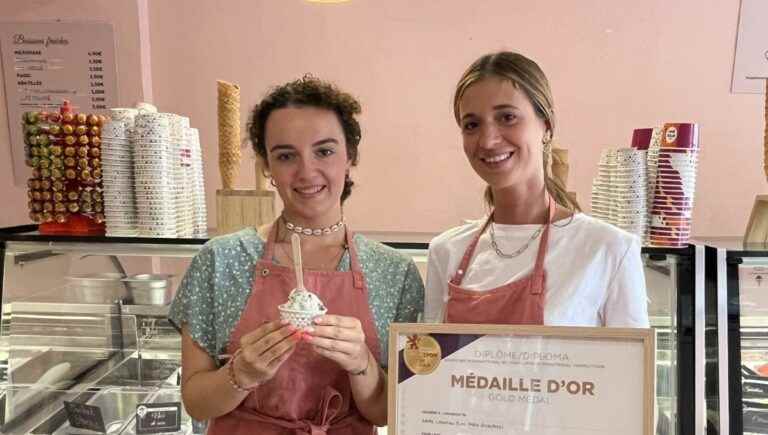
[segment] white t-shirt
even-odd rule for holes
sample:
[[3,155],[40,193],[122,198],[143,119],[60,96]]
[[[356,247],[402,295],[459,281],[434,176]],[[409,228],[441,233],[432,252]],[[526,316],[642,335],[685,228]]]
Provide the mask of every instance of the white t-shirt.
[[[544,324],[556,326],[586,326],[649,327],[645,279],[639,240],[636,236],[580,212],[568,224],[568,218],[556,222],[550,228],[549,242],[544,264],[547,274],[546,278]],[[424,318],[426,322],[441,322],[448,297],[448,281],[453,277],[470,242],[474,238],[485,221],[481,220],[448,230],[432,240],[429,249]],[[490,245],[490,236],[487,230],[481,236],[461,286],[469,290],[489,290],[520,279],[532,273],[541,236],[533,241],[522,254],[514,258],[500,258]],[[494,225],[497,244],[504,252],[511,253],[527,242],[540,225]]]

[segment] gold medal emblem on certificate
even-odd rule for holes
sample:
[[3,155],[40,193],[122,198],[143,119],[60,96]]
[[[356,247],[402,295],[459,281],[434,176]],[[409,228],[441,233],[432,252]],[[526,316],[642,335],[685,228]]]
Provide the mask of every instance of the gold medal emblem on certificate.
[[429,335],[411,335],[407,337],[407,342],[404,351],[404,360],[407,367],[415,374],[424,375],[432,373],[438,367],[442,357],[440,345],[434,338]]

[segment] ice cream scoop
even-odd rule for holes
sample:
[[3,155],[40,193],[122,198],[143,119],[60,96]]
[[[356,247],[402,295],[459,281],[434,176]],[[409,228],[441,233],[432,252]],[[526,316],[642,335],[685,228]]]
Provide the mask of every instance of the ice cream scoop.
[[325,313],[327,310],[323,303],[317,295],[305,289],[297,289],[292,290],[289,296],[288,301],[280,306],[281,309],[319,313]]
[[305,289],[294,289],[290,294],[287,302],[278,306],[281,319],[289,322],[297,328],[304,328],[312,325],[313,319],[326,313],[327,309],[317,295]]

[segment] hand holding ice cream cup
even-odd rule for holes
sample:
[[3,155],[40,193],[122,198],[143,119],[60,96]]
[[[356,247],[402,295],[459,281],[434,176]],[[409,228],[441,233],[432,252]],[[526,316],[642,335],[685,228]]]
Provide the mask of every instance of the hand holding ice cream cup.
[[321,316],[328,311],[317,295],[303,288],[295,288],[290,294],[287,302],[278,306],[281,319],[290,323],[298,328],[305,328],[311,326],[315,318]]
[[278,306],[281,320],[286,321],[290,323],[297,328],[301,329],[311,326],[314,319],[325,314],[328,310],[318,296],[305,288],[303,280],[303,269],[300,244],[300,238],[297,234],[293,234],[291,238],[293,256],[293,260],[296,276],[296,288],[292,290],[287,301],[285,303]]
[[294,233],[291,238],[293,260],[296,276],[296,288],[292,290],[287,301],[277,307],[282,321],[287,322],[299,329],[298,333],[303,340],[311,344],[316,352],[336,362],[343,368],[352,374],[358,375],[365,374],[372,360],[376,360],[371,356],[365,341],[365,336],[359,319],[352,317],[336,315],[326,315],[328,310],[320,298],[304,286],[303,269],[300,244],[300,237]]
[[240,348],[231,358],[230,365],[232,381],[236,380],[240,388],[253,389],[271,379],[280,367],[290,356],[293,352],[299,339],[295,327],[282,321],[265,322],[253,331],[240,337]]

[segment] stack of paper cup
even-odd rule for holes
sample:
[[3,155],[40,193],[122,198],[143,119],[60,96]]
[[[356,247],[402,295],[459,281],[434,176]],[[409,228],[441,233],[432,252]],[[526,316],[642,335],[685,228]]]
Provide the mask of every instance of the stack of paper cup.
[[651,225],[649,231],[649,241],[652,246],[683,247],[687,245],[691,234],[691,226],[699,146],[699,132],[697,124],[689,123],[665,124],[661,137],[661,144],[658,155],[656,182],[651,210]]
[[625,230],[642,237],[646,245],[669,247],[686,247],[690,238],[696,171],[699,148],[698,125],[690,123],[675,124],[667,124],[661,129],[638,129],[633,133],[632,149],[603,150],[598,167],[598,174],[593,183],[592,192],[592,214]]
[[133,126],[135,117],[139,114],[139,110],[134,108],[113,108],[109,109],[109,113],[111,121],[120,121],[128,123],[128,124]]
[[130,141],[130,133],[133,123],[133,117],[125,117],[123,121],[111,121],[104,124],[102,128],[102,165],[106,230],[107,236],[124,236],[128,237],[138,235],[138,225],[134,191],[134,178],[133,153]]
[[636,235],[642,239],[644,237],[647,224],[647,211],[646,206],[647,182],[646,159],[647,151],[629,148],[616,150],[616,162],[615,171],[611,177],[614,196],[613,207],[611,211],[611,219],[616,226]]
[[636,235],[642,239],[645,234],[648,224],[646,195],[647,189],[646,151],[632,148],[625,149],[607,149],[602,151],[598,168],[598,174],[593,183],[592,194],[592,215]]
[[183,197],[183,207],[182,212],[185,224],[184,233],[184,237],[193,237],[195,232],[195,218],[194,207],[195,203],[194,180],[194,172],[192,164],[192,153],[191,146],[187,139],[186,130],[182,134],[182,147],[180,151],[180,162],[184,182]]
[[134,150],[135,193],[138,212],[138,224],[140,236],[149,237],[177,237],[175,205],[174,158],[174,149],[171,137],[170,114],[162,113],[144,113],[136,116],[133,134]]
[[661,145],[661,140],[662,128],[654,128],[649,145],[646,161],[647,172],[648,176],[648,188],[647,201],[649,213],[648,214],[648,230],[645,235],[644,242],[645,245],[650,245],[649,232],[651,225],[651,218],[650,209],[654,201],[655,190],[658,171],[658,156]]
[[600,159],[598,166],[598,176],[593,180],[592,191],[592,216],[611,223],[611,210],[613,198],[611,186],[611,177],[616,165],[616,154],[614,150],[610,149],[606,149],[601,152]]
[[194,225],[193,232],[193,237],[200,238],[207,238],[207,218],[202,160],[199,133],[197,129],[193,128],[189,128],[185,130],[188,145],[190,148],[190,158],[192,178],[192,182],[190,186],[193,196],[193,221]]
[[[661,128],[642,128],[633,130],[633,134],[631,147],[638,150],[647,150],[646,160],[647,186],[646,202],[649,210],[653,202],[653,198],[656,182],[659,149],[661,145]],[[651,220],[650,213],[647,213],[646,226],[646,231],[643,237],[643,241],[645,245],[649,245],[648,230],[651,224]]]
[[113,121],[104,125],[104,159],[105,207],[108,235],[123,236],[202,238],[207,237],[207,220],[201,151],[198,130],[190,128],[189,118],[170,113],[158,113],[154,106],[143,104],[140,109],[126,108],[109,109]]
[[188,238],[192,236],[193,230],[193,218],[191,206],[192,202],[192,195],[189,189],[190,183],[186,169],[188,162],[189,147],[186,143],[186,138],[185,129],[189,128],[189,118],[177,115],[173,115],[170,120],[171,130],[171,140],[173,148],[173,157],[172,162],[173,168],[174,206],[176,214],[175,220],[177,237],[184,238]]

